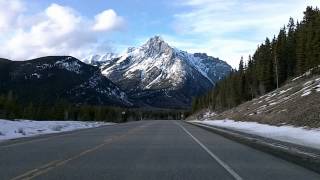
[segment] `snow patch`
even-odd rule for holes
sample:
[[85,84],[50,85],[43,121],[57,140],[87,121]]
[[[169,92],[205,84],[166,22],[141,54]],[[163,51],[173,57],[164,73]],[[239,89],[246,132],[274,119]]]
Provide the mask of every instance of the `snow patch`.
[[292,87],[290,88],[289,88],[285,90],[281,90],[279,93],[279,95],[283,94],[293,89]]
[[37,73],[33,73],[32,76],[37,77],[35,78],[40,79],[41,75]]
[[301,96],[303,96],[301,97],[307,96],[311,94],[311,91],[309,90],[306,91],[305,90]]
[[61,61],[57,61],[54,65],[57,67],[61,69],[65,69],[69,71],[73,72],[77,74],[79,74],[82,72],[80,71],[81,65],[76,61],[69,62],[66,60],[68,60],[71,58],[69,57]]
[[216,113],[215,112],[207,111],[203,116],[203,118],[209,118],[216,115]]
[[14,120],[16,121],[4,120],[0,119],[0,141],[3,140],[13,139],[32,136],[44,134],[58,133],[61,132],[71,131],[75,130],[80,129],[92,128],[107,125],[112,125],[115,123],[95,122],[72,121],[43,121],[21,120]]

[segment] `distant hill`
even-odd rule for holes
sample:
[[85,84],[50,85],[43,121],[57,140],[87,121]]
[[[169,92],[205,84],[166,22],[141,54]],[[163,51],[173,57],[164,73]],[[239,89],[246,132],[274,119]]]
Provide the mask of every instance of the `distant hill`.
[[133,103],[130,103],[126,94],[106,77],[101,75],[100,70],[96,67],[84,63],[75,58],[66,56],[49,56],[26,61],[12,61],[4,59],[0,59],[0,78],[1,82],[0,87],[0,94],[5,94],[10,91],[24,103],[28,103],[32,102],[37,104],[42,103],[47,104],[54,103],[59,100],[66,100],[74,104],[88,104],[103,105],[126,106],[131,106]]

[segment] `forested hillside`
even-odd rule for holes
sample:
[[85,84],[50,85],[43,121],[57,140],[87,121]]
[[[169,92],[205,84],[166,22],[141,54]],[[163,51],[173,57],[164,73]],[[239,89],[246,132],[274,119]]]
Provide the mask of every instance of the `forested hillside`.
[[0,95],[0,119],[21,119],[44,120],[62,120],[85,121],[98,121],[121,122],[142,120],[155,119],[179,119],[183,117],[182,115],[186,115],[187,111],[178,110],[137,108],[129,108],[119,107],[105,106],[83,105],[76,105],[69,103],[65,100],[62,99],[51,103],[50,105],[46,104],[39,104],[30,102],[29,104],[24,104],[20,102],[18,97],[16,97],[11,91],[6,95]]
[[282,28],[281,27],[279,34],[271,39],[267,38],[263,44],[259,45],[253,56],[249,56],[246,63],[242,57],[241,59],[238,70],[234,70],[228,77],[218,83],[212,91],[205,95],[194,99],[193,104],[193,111],[197,111],[204,108],[209,108],[216,111],[220,111],[231,108],[244,102],[265,94],[281,86],[289,79],[299,75],[320,64],[320,12],[318,8],[307,7],[306,11],[304,13],[304,17],[301,22],[297,22],[291,17],[288,24]]

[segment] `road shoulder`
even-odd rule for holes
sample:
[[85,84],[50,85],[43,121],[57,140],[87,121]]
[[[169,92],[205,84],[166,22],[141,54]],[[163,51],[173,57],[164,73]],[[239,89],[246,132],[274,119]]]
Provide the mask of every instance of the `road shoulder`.
[[245,133],[237,131],[219,127],[215,127],[215,126],[192,122],[185,122],[204,129],[215,133],[227,138],[247,145],[254,148],[271,154],[286,160],[290,161],[314,171],[320,174],[320,153],[318,150],[289,143],[275,140]]

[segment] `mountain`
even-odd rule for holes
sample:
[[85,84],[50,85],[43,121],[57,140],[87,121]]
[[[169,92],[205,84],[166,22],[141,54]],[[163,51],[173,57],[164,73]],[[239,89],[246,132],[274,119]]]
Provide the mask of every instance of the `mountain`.
[[117,54],[111,53],[107,53],[103,55],[91,55],[83,59],[82,58],[82,62],[95,66],[102,66],[100,65],[104,64],[117,57]]
[[115,58],[109,59],[100,65],[101,72],[104,75],[126,92],[139,106],[165,108],[189,108],[191,105],[192,97],[200,95],[213,88],[216,82],[228,75],[232,68],[225,62],[216,58],[211,57],[203,53],[199,53],[191,54],[172,47],[163,40],[159,36],[155,36],[147,41],[145,44],[137,48],[129,48],[127,52]]
[[52,103],[58,100],[63,99],[75,104],[113,105],[122,106],[131,106],[132,104],[128,99],[127,95],[116,85],[102,75],[98,67],[91,66],[84,63],[75,58],[67,56],[51,56],[25,61],[12,61],[4,59],[0,59],[0,78],[1,82],[0,87],[0,94],[4,94],[10,91],[23,102],[27,103],[31,102],[36,103]]

